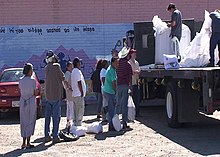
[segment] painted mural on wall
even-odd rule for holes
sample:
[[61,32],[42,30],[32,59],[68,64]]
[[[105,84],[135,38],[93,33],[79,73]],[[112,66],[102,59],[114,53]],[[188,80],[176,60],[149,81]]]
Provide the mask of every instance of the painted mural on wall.
[[[33,25],[11,26],[0,26],[0,71],[8,67],[23,67],[25,62],[31,62],[34,66],[35,70],[41,80],[45,78],[44,73],[45,62],[46,52],[49,50],[53,50],[57,54],[60,59],[61,66],[65,69],[66,68],[61,65],[65,65],[66,62],[70,60],[72,61],[75,57],[81,58],[83,63],[82,71],[86,79],[89,79],[94,68],[97,58],[105,58],[111,54],[111,50],[115,47],[115,43],[119,40],[123,41],[122,40],[125,36],[127,31],[133,29],[133,23],[119,23],[115,24],[99,24],[85,25],[81,24],[77,25]],[[116,48],[120,50],[121,46]]]

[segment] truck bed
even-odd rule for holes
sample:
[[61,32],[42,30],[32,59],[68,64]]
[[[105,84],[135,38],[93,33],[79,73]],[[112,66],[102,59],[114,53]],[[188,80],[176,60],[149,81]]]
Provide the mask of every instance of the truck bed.
[[160,78],[162,78],[166,76],[170,76],[174,78],[188,79],[192,79],[196,77],[198,78],[199,77],[205,76],[209,73],[213,73],[211,72],[220,70],[220,67],[201,67],[191,68],[187,68],[171,69],[167,70],[163,68],[158,69],[156,68],[152,68],[152,66],[147,65],[145,66],[141,66],[141,72],[140,76],[143,77]]

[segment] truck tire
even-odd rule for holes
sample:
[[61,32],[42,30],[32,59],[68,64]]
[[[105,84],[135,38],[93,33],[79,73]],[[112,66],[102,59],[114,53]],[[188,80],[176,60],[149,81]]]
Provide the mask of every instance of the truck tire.
[[177,100],[177,96],[176,92],[177,92],[174,84],[170,82],[169,82],[166,87],[166,111],[168,126],[174,128],[180,127],[180,123],[178,121],[178,117]]

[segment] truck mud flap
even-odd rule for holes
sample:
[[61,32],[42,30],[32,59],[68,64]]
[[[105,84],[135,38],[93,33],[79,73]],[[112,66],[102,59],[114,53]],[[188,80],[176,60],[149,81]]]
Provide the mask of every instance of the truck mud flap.
[[178,120],[180,123],[184,123],[195,122],[198,120],[198,117],[199,113],[198,112],[199,102],[200,104],[199,99],[200,97],[198,91],[196,91],[191,88],[191,84],[186,82],[185,86],[186,87],[182,88],[177,87],[177,94],[178,112]]

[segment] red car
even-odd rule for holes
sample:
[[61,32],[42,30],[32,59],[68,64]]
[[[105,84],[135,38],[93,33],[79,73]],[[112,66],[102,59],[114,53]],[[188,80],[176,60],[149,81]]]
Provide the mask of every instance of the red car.
[[[0,77],[0,112],[19,111],[19,105],[20,95],[20,91],[18,86],[19,82],[18,83],[19,79],[23,76],[23,68],[8,68],[3,71]],[[36,96],[36,106],[38,109],[38,117],[42,117],[41,95],[40,93],[40,91],[38,96]],[[35,78],[38,89],[41,91],[41,87],[37,77],[35,73],[33,73],[33,74]]]

